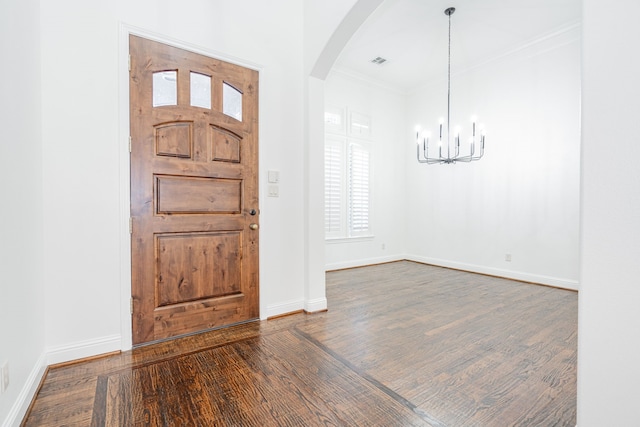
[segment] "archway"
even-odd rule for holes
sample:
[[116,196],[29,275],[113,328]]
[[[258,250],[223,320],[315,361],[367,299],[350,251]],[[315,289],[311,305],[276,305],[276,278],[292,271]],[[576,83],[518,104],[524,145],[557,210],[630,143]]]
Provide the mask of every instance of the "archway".
[[324,227],[324,176],[323,172],[324,146],[324,81],[343,48],[358,29],[375,10],[382,4],[385,0],[357,0],[333,33],[316,60],[306,82],[307,90],[306,120],[305,173],[306,188],[305,197],[305,260],[305,312],[315,312],[327,309],[325,286]]

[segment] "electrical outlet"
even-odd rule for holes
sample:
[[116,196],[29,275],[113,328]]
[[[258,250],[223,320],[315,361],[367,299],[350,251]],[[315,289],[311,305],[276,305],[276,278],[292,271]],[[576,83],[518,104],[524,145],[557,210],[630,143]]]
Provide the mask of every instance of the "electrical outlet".
[[511,259],[511,254],[505,254],[505,261],[507,262],[511,262],[512,258]]
[[268,188],[268,197],[279,197],[279,186],[277,185],[269,185]]
[[382,243],[381,248],[383,250],[387,249],[386,248],[386,244],[384,243]]
[[7,389],[9,385],[9,365],[8,361],[3,361],[0,365],[0,393],[4,393]]

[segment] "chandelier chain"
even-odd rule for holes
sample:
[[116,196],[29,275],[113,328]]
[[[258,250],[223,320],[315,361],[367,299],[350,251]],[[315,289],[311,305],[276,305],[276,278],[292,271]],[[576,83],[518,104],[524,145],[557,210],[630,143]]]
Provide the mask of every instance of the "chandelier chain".
[[455,10],[455,9],[450,12],[445,12],[448,16],[449,23],[448,34],[448,84],[447,107],[447,157],[450,157],[450,117],[451,83],[451,16]]

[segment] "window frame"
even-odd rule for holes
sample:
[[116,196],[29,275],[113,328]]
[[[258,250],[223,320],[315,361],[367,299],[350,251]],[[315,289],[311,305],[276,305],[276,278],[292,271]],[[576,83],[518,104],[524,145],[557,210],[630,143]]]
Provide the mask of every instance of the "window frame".
[[[373,166],[374,148],[371,138],[371,117],[365,114],[354,112],[342,107],[328,106],[325,110],[325,160],[325,172],[324,176],[325,190],[325,241],[355,241],[374,237],[373,230]],[[353,172],[354,162],[353,154],[355,150],[360,150],[360,154],[364,154],[367,160],[359,159],[366,162],[366,179],[365,194],[355,195],[354,182]],[[337,155],[339,159],[333,159],[333,164],[328,164],[327,152],[331,147],[333,156]],[[332,196],[328,191],[328,185],[339,186],[339,193]],[[369,131],[362,133],[362,126],[353,126],[364,121]],[[365,211],[365,218],[357,219],[356,210]],[[366,207],[358,207],[354,204],[359,200],[365,200]],[[354,223],[365,221],[366,228],[360,229]],[[349,113],[348,130],[345,124],[345,113]],[[333,173],[331,177],[327,177],[327,168],[331,169]],[[340,177],[336,180],[335,173],[336,169],[340,171]],[[339,199],[338,209],[334,206]],[[334,218],[339,215],[338,221]],[[331,197],[331,202],[326,201]]]

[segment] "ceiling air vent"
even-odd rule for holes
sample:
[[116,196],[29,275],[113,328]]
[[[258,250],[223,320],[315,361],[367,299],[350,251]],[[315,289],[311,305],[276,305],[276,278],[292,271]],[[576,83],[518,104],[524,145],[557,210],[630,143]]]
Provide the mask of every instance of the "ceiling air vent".
[[388,60],[382,57],[378,56],[370,61],[372,63],[378,65],[383,65]]

